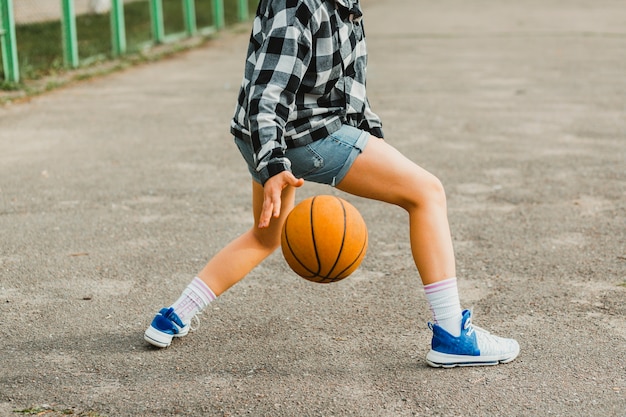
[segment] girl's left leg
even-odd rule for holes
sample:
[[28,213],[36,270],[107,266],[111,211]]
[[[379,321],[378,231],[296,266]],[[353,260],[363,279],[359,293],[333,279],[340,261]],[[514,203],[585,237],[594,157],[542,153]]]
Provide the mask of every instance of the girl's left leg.
[[337,188],[348,193],[397,205],[405,209],[409,215],[409,232],[412,254],[424,285],[428,285],[456,276],[454,255],[447,215],[446,197],[442,184],[436,177],[414,163],[385,141],[377,138],[371,138],[363,152],[356,159],[347,174],[337,186]]
[[413,258],[421,277],[435,321],[431,326],[433,333],[432,348],[427,357],[427,364],[438,367],[489,365],[513,361],[519,352],[519,344],[514,340],[497,337],[471,326],[471,312],[461,310],[456,280],[455,261],[447,214],[446,196],[442,185],[437,178],[411,161],[382,139],[371,138],[363,151],[356,159],[347,174],[338,184],[337,188],[352,194],[397,205],[405,209],[409,215],[409,233]]

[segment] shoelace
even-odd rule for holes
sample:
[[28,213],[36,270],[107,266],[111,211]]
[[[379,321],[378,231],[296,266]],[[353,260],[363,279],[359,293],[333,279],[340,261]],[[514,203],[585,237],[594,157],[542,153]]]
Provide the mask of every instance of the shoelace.
[[466,322],[464,326],[464,330],[470,329],[468,331],[468,335],[470,335],[476,331],[480,333],[489,334],[491,333],[489,331],[478,326],[473,324],[472,321],[473,313],[473,309],[474,308],[470,309],[470,316]]
[[466,321],[464,325],[464,330],[467,330],[467,335],[470,336],[474,333],[475,329],[471,322],[471,315]]
[[464,329],[468,329],[468,336],[475,332],[481,352],[489,352],[492,354],[501,352],[509,346],[509,344],[507,340],[491,334],[490,332],[476,325],[472,324],[473,311],[470,308],[470,318],[466,321]]
[[507,349],[508,343],[503,339],[493,335],[487,333],[483,333],[477,339],[481,352],[490,353],[492,354],[501,352]]
[[[490,333],[489,331],[476,325],[472,323],[472,319],[473,311],[474,310],[470,309],[470,317],[466,322],[464,326],[464,330],[468,330],[468,335],[470,335],[476,331],[477,332],[489,335]],[[428,326],[432,331],[434,323],[430,322],[428,322]]]

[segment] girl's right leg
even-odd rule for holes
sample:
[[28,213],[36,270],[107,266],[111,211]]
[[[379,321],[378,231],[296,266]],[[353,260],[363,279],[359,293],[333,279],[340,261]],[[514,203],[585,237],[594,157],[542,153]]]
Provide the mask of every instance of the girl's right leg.
[[247,231],[232,241],[215,255],[183,292],[179,299],[170,308],[163,308],[155,317],[145,333],[144,338],[147,342],[159,347],[165,347],[169,346],[173,337],[182,337],[188,333],[191,319],[218,296],[245,277],[249,272],[279,247],[281,230],[285,220],[294,205],[295,197],[295,188],[289,186],[284,189],[282,195],[282,210],[279,218],[272,219],[269,226],[264,228],[258,228],[258,222],[263,204],[264,192],[263,187],[253,180],[252,190],[254,225]]
[[280,246],[280,234],[286,217],[294,206],[295,196],[295,187],[286,187],[282,192],[282,210],[279,218],[272,219],[269,226],[264,228],[258,228],[258,222],[263,204],[263,187],[253,180],[252,184],[254,226],[231,242],[211,259],[197,276],[218,296],[242,279],[255,267]]

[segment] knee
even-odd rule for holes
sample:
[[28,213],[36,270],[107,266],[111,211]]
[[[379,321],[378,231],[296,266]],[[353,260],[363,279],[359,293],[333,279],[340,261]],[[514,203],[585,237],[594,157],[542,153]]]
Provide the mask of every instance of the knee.
[[411,197],[407,203],[406,209],[409,210],[417,208],[436,207],[445,209],[447,204],[445,190],[441,181],[435,176],[429,173],[425,175],[422,175],[414,181],[411,187],[412,190]]
[[278,248],[281,243],[281,239],[280,228],[277,228],[277,230],[267,229],[260,229],[254,226],[251,232],[252,234],[259,245],[259,246],[268,251],[272,252]]

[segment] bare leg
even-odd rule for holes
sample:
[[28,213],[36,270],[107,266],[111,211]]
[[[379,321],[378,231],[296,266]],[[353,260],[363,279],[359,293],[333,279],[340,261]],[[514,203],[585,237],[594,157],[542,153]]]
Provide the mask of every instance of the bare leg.
[[447,209],[445,193],[441,182],[434,176],[408,159],[385,141],[372,137],[361,155],[359,155],[348,173],[336,187],[351,194],[395,204],[403,208],[408,212],[410,221],[410,239],[412,254],[424,285],[433,283],[456,276],[455,261],[447,214]]
[[253,204],[254,226],[249,230],[232,241],[211,259],[198,275],[214,293],[217,297],[245,277],[247,274],[280,246],[280,233],[286,217],[294,206],[295,196],[295,187],[287,186],[282,193],[282,209],[279,217],[272,220],[267,228],[258,228],[258,221],[263,205],[264,191],[261,185],[253,181]]

